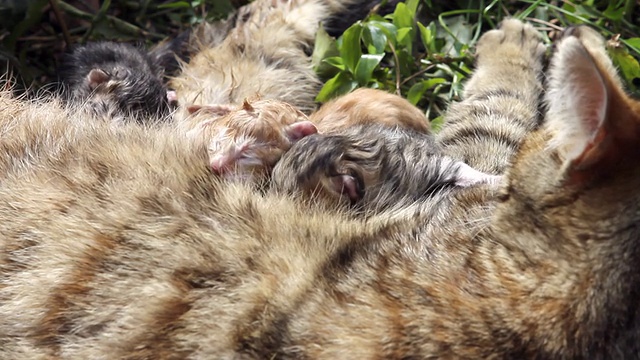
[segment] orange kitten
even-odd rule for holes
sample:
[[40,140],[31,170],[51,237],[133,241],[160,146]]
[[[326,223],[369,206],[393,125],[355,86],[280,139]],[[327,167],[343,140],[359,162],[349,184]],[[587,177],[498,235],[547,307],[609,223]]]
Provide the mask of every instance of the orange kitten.
[[203,137],[210,140],[208,148],[210,166],[213,172],[228,177],[262,177],[269,174],[271,169],[284,153],[298,140],[308,135],[316,133],[316,128],[303,113],[285,102],[274,100],[263,100],[251,101],[245,100],[241,107],[235,108],[228,106],[191,106],[188,110],[193,113],[190,122],[197,124],[186,134],[191,137]]
[[402,97],[380,90],[365,88],[360,88],[350,93],[335,99],[325,104],[316,112],[310,115],[310,120],[316,124],[320,133],[334,133],[346,128],[356,125],[377,124],[392,126],[400,126],[424,133],[430,133],[429,123],[423,112]]

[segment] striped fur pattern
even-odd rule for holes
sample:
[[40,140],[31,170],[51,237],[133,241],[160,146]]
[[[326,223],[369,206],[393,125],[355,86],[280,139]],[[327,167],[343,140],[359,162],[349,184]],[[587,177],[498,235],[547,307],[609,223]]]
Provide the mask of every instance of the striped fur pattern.
[[480,38],[478,67],[466,89],[466,99],[453,106],[439,141],[451,156],[481,170],[505,174],[506,182],[499,190],[489,187],[448,189],[398,211],[382,213],[367,219],[351,218],[337,211],[304,206],[290,197],[275,193],[259,194],[244,184],[222,181],[208,173],[204,143],[195,143],[168,125],[146,129],[130,124],[118,127],[76,120],[56,103],[37,104],[0,96],[0,220],[0,359],[89,358],[147,359],[152,358],[434,358],[631,359],[640,355],[638,305],[639,275],[640,171],[640,104],[626,96],[603,51],[602,40],[584,27],[568,31],[559,42],[550,67],[544,127],[538,118],[542,48],[534,28],[510,19]]
[[361,0],[265,0],[253,2],[239,9],[236,18],[235,26],[221,43],[215,46],[205,48],[193,57],[190,62],[183,67],[181,75],[170,82],[170,87],[176,90],[179,103],[185,105],[239,105],[247,98],[259,96],[265,99],[277,99],[292,104],[308,115],[316,108],[314,98],[322,85],[312,68],[311,59],[308,54],[312,48],[316,32],[322,22],[339,16],[346,9],[366,2]]
[[380,122],[346,127],[328,134],[313,134],[294,144],[282,157],[273,169],[272,186],[281,191],[303,194],[303,199],[308,199],[312,202],[324,202],[347,205],[358,213],[369,215],[393,208],[401,208],[429,197],[447,188],[499,183],[502,177],[482,173],[461,162],[444,155],[432,135],[408,129],[400,125],[392,126],[386,125],[383,117]]

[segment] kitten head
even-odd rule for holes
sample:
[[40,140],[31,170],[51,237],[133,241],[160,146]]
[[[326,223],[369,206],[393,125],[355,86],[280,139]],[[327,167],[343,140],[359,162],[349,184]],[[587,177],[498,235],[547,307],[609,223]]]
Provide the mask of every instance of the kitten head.
[[130,115],[141,119],[150,116],[167,114],[175,103],[175,94],[167,90],[162,81],[161,70],[144,51],[128,44],[109,42],[97,42],[78,47],[64,58],[60,70],[60,76],[65,88],[65,94],[68,99],[77,103],[87,103],[98,114],[102,108],[113,108],[118,110],[121,114]]
[[227,105],[203,106],[192,106],[188,109],[196,116],[202,116],[209,119],[200,122],[196,128],[190,131],[190,135],[204,136],[209,142],[208,148],[210,159],[210,166],[214,173],[227,176],[248,175],[267,175],[278,160],[294,143],[307,136],[316,133],[316,128],[302,112],[287,103],[275,100],[264,100],[250,101],[246,100],[239,108]]
[[276,189],[306,194],[312,198],[327,201],[331,204],[352,205],[356,208],[381,209],[400,199],[418,199],[443,186],[467,187],[487,183],[493,184],[500,181],[501,177],[480,172],[463,163],[442,155],[432,136],[401,128],[375,123],[366,125],[356,125],[344,129],[338,134],[318,134],[305,138],[293,146],[282,158],[274,168],[272,180]]

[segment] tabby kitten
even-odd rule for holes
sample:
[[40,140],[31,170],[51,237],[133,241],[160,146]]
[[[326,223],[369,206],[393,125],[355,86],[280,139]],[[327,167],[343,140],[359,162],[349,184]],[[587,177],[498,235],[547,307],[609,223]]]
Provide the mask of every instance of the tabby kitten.
[[333,205],[343,203],[358,211],[371,214],[390,207],[399,208],[449,186],[469,186],[485,183],[498,184],[500,177],[479,172],[465,164],[442,155],[441,150],[430,133],[429,122],[421,111],[404,98],[381,90],[362,88],[328,102],[310,116],[321,134],[311,136],[294,145],[277,164],[272,175],[273,188],[287,192],[307,194],[305,198]]
[[304,194],[314,202],[321,201],[336,204],[350,205],[353,209],[366,214],[376,213],[391,208],[400,208],[409,203],[417,202],[447,187],[470,186],[481,184],[499,184],[501,177],[480,172],[459,161],[443,155],[433,136],[397,126],[386,125],[384,119],[380,123],[348,126],[329,135],[319,134],[310,136],[297,142],[282,157],[273,170],[272,179],[273,187],[287,192]]
[[270,193],[260,196],[247,184],[219,181],[204,165],[206,144],[193,142],[167,125],[150,129],[70,120],[70,114],[55,104],[33,104],[2,94],[0,110],[0,155],[0,359],[52,358],[444,358],[631,359],[640,355],[638,304],[640,251],[640,189],[640,104],[624,93],[598,34],[583,26],[566,32],[557,45],[548,76],[545,119],[541,127],[538,115],[544,48],[535,29],[516,20],[506,20],[501,27],[483,35],[477,47],[478,63],[462,102],[453,105],[438,140],[450,156],[480,170],[505,175],[505,186],[447,189],[397,212],[361,219],[324,209],[303,206],[291,197]]

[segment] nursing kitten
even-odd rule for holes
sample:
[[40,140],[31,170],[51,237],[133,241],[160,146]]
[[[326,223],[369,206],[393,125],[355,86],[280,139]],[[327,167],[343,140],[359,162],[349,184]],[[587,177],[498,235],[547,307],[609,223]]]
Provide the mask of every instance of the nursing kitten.
[[286,151],[297,141],[304,137],[317,132],[315,125],[309,121],[304,114],[289,104],[275,100],[259,100],[253,101],[245,100],[242,106],[236,109],[231,107],[211,106],[204,107],[194,106],[189,110],[194,114],[188,120],[194,127],[186,133],[191,138],[198,137],[209,141],[208,147],[209,163],[211,168],[214,173],[230,178],[243,178],[258,181],[269,176],[273,167],[282,155]]
[[365,125],[352,125],[328,134],[316,134],[301,140],[291,147],[273,169],[272,182],[274,188],[292,193],[302,193],[315,202],[319,200],[326,201],[330,204],[349,204],[358,211],[371,214],[417,202],[447,187],[463,187],[481,184],[498,184],[502,177],[478,172],[462,162],[443,155],[433,136],[399,126],[388,126],[382,118],[379,123],[372,122]]
[[341,96],[326,103],[317,111],[310,115],[310,120],[316,124],[320,133],[338,133],[355,125],[378,124],[383,124],[390,127],[398,126],[424,133],[430,133],[430,128],[428,120],[422,111],[400,96],[376,89],[360,88],[348,94]]
[[63,97],[69,102],[76,105],[89,107],[90,111],[100,117],[122,120],[131,117],[141,122],[152,117],[159,118],[169,114],[176,99],[175,92],[167,89],[162,80],[162,74],[163,70],[147,52],[129,44],[112,42],[96,42],[77,47],[63,58],[59,71]]
[[395,213],[360,219],[318,207],[303,206],[291,197],[268,192],[261,196],[247,184],[221,181],[204,166],[206,144],[194,142],[167,125],[147,129],[129,124],[118,127],[72,120],[70,114],[54,103],[40,104],[13,99],[6,93],[0,97],[0,169],[0,358],[279,358],[632,359],[639,355],[640,232],[640,104],[625,94],[596,32],[582,26],[566,32],[558,42],[548,75],[544,126],[538,116],[544,49],[534,28],[512,19],[480,37],[477,68],[466,86],[464,101],[452,105],[438,140],[445,152],[479,170],[505,175],[505,185],[498,190],[487,186],[447,189]]
[[430,130],[428,121],[422,111],[401,97],[380,90],[362,88],[327,103],[309,117],[321,133],[302,140],[291,148],[275,166],[272,176],[272,187],[290,193],[304,194],[315,203],[319,201],[332,205],[343,204],[362,213],[370,214],[414,203],[448,187],[463,187],[481,184],[499,184],[501,177],[480,172],[459,161],[443,155]]

